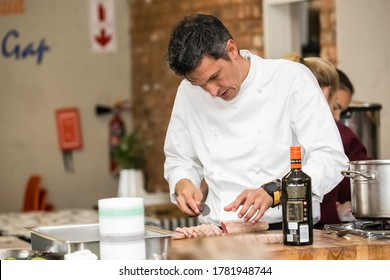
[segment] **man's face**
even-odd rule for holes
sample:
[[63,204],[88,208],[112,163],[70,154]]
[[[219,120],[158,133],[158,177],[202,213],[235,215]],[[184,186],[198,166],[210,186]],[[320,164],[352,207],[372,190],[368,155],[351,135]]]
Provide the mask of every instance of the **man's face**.
[[192,85],[199,86],[203,89],[211,94],[211,96],[221,98],[226,101],[229,101],[233,99],[238,95],[241,85],[247,74],[247,71],[245,71],[242,62],[242,58],[238,54],[238,49],[232,40],[229,40],[227,44],[228,53],[230,60],[220,59],[216,59],[204,56],[197,67],[187,78],[191,83]]
[[351,101],[352,97],[351,93],[348,91],[343,89],[339,89],[329,98],[328,102],[334,118],[337,121],[341,120],[340,119],[341,112],[347,109]]

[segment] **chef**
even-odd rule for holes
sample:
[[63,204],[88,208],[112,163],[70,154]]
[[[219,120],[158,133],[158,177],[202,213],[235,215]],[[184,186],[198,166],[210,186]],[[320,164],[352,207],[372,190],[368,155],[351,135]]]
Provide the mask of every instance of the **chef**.
[[[329,108],[316,79],[308,68],[300,64],[284,60],[264,59],[246,50],[240,50],[232,36],[220,20],[210,15],[196,14],[185,17],[174,26],[168,46],[167,62],[171,70],[183,78],[178,88],[166,136],[164,148],[165,156],[164,175],[169,184],[171,201],[186,215],[199,217],[200,222],[218,225],[225,220],[242,220],[255,223],[261,219],[270,223],[270,228],[281,228],[282,212],[277,194],[280,190],[274,179],[281,179],[290,169],[289,148],[293,145],[301,145],[303,171],[312,177],[313,217],[316,222],[320,217],[319,205],[324,195],[333,189],[343,178],[340,171],[348,167],[348,160],[344,153],[339,133]],[[208,188],[208,195],[204,198],[199,186],[204,178]],[[211,209],[207,215],[202,215],[203,201]]]

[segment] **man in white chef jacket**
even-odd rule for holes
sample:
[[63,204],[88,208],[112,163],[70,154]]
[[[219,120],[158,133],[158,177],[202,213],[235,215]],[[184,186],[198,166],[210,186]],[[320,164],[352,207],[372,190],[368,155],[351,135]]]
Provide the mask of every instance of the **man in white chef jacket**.
[[[215,16],[198,14],[186,17],[175,25],[170,38],[167,58],[169,66],[176,74],[184,78],[178,88],[167,132],[164,148],[166,159],[164,166],[164,175],[169,184],[171,201],[176,204],[182,212],[190,216],[199,215],[200,223],[212,223],[218,225],[224,220],[242,220],[254,223],[261,219],[273,224],[282,223],[282,210],[272,195],[272,190],[262,187],[266,183],[281,178],[290,171],[290,146],[298,145],[302,146],[302,161],[303,171],[311,176],[312,182],[314,222],[320,219],[319,204],[323,197],[327,193],[342,180],[341,170],[348,168],[348,159],[345,155],[339,133],[329,108],[316,79],[310,70],[300,64],[284,60],[264,59],[245,50],[240,50],[230,33]],[[211,209],[209,215],[201,215],[201,202],[205,199],[199,187],[203,178],[208,186],[208,194],[204,201]]]

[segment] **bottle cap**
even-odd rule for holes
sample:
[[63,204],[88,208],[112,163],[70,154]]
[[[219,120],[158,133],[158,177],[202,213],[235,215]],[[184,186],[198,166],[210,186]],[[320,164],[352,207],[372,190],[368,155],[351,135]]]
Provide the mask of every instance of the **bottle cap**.
[[291,159],[301,159],[301,147],[299,146],[291,146],[290,149],[290,155]]

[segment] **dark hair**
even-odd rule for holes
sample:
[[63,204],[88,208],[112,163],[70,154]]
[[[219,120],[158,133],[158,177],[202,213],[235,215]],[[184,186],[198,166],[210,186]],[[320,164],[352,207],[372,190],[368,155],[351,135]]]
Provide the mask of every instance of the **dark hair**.
[[229,39],[234,39],[230,33],[220,20],[211,15],[195,14],[185,17],[175,25],[171,34],[168,46],[167,61],[170,68],[178,75],[185,77],[193,71],[198,65],[203,56],[208,56],[217,59],[221,58],[229,60],[226,48],[226,44]]
[[350,92],[352,96],[354,92],[354,88],[352,83],[349,79],[347,75],[342,71],[339,69],[337,69],[337,70],[339,77],[339,88],[342,89],[350,91]]

